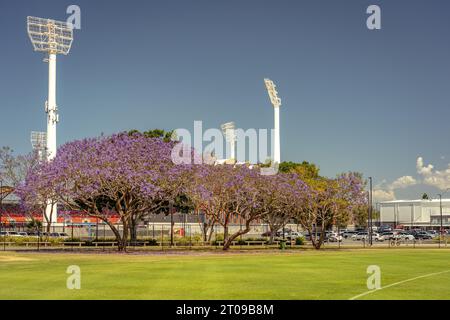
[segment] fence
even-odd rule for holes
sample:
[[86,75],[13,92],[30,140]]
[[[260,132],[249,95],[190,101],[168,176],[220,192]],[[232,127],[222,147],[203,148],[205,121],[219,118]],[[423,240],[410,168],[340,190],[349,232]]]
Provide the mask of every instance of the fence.
[[[35,250],[42,251],[49,250],[74,251],[78,250],[89,251],[98,251],[117,250],[117,241],[72,241],[68,240],[64,241],[27,241],[23,242],[11,241],[3,241],[0,237],[0,251],[18,251]],[[448,238],[444,238],[440,243],[438,239],[423,241],[425,240],[401,241],[392,240],[390,241],[376,242],[371,245],[366,241],[324,242],[322,248],[327,249],[394,249],[407,248],[411,249],[418,248],[450,248]],[[170,240],[162,238],[160,242],[155,239],[144,241],[128,242],[128,250],[132,251],[145,250],[143,251],[186,250],[208,250],[221,249],[224,243],[220,240],[208,242],[200,241],[192,241],[176,239],[172,242]],[[294,241],[275,240],[271,245],[267,240],[236,240],[231,242],[231,249],[249,250],[272,249],[280,248],[282,242],[286,243],[286,249],[313,249],[312,244],[309,242],[299,245]]]

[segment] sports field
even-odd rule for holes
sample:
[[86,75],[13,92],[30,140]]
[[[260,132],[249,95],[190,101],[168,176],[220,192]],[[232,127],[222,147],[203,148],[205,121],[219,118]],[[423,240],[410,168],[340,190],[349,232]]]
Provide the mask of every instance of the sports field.
[[[0,299],[346,299],[450,299],[450,249],[380,249],[360,250],[316,251],[229,253],[190,253],[139,255],[56,253],[0,253]],[[381,290],[368,293],[366,282],[368,277],[366,271],[369,264],[381,267]],[[69,265],[78,265],[81,270],[81,290],[68,290],[66,284],[68,275],[66,271]]]

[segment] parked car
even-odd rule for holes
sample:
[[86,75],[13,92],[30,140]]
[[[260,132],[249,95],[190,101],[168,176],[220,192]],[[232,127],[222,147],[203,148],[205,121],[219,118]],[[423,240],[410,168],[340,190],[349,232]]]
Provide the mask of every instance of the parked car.
[[387,241],[397,239],[397,234],[391,231],[392,232],[385,232],[380,234],[380,238],[381,237],[383,241]]
[[438,237],[439,236],[439,232],[435,230],[430,230],[426,232],[433,237],[434,239],[434,237]]
[[46,237],[50,235],[46,232],[30,231],[29,233],[28,231],[28,236],[32,237],[36,237],[40,236],[41,237]]
[[382,242],[384,241],[384,237],[378,233],[377,232],[373,232],[372,235],[372,239],[377,242]]
[[283,237],[283,231],[284,233],[284,237],[287,237],[292,231],[293,230],[289,229],[285,228],[287,229],[277,231],[276,233],[276,237]]
[[359,233],[355,234],[351,237],[353,241],[360,241],[364,239],[368,236],[368,232],[357,232]]
[[2,231],[0,234],[1,236],[6,237],[19,237],[21,236],[17,233],[19,232],[13,231]]
[[419,231],[421,232],[417,232],[413,234],[414,238],[420,240],[430,240],[434,237],[428,233],[424,231]]
[[[363,240],[368,241],[369,239],[369,234],[366,230],[365,232],[360,232],[352,237],[352,240],[355,241],[361,241]],[[375,241],[384,241],[384,237],[383,237],[379,234],[375,232],[372,232],[372,240]]]
[[391,232],[393,231],[392,227],[384,225],[385,226],[380,226],[378,229],[378,233],[383,234],[381,233]]
[[298,237],[302,237],[302,234],[300,232],[292,231],[285,237],[289,240],[294,240],[298,238]]
[[52,232],[54,233],[50,233],[50,237],[55,238],[60,238],[67,239],[69,238],[68,234],[60,232]]
[[359,232],[355,231],[351,231],[347,230],[348,231],[344,231],[342,234],[342,235],[345,239],[350,238],[354,235],[355,235]]
[[414,241],[415,239],[414,235],[411,234],[407,232],[403,231],[404,232],[399,232],[396,236],[397,239],[410,241]]
[[[305,235],[304,234],[305,240],[310,241],[311,241],[311,235],[308,233],[307,233]],[[318,240],[321,236],[321,232],[318,232],[314,233],[314,235]],[[325,242],[327,238],[326,233],[324,238]]]
[[26,232],[18,232],[19,236],[26,237],[28,237],[28,233]]
[[326,236],[327,241],[332,242],[342,242],[343,238],[342,235],[338,234],[334,232],[329,232],[331,233],[327,233]]

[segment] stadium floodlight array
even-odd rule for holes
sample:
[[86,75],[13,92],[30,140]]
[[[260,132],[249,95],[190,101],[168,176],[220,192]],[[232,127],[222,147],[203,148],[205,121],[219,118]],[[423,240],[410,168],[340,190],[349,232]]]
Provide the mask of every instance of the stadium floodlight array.
[[38,153],[39,161],[43,161],[46,157],[46,146],[47,136],[46,132],[40,132],[32,131],[31,134],[31,142],[33,150],[34,150]]
[[[59,121],[58,113],[58,108],[56,102],[56,55],[59,54],[67,55],[70,51],[73,40],[73,25],[69,23],[49,19],[33,17],[28,16],[27,19],[27,27],[28,35],[35,51],[47,53],[48,57],[45,61],[48,62],[49,77],[48,92],[48,99],[45,105],[45,111],[47,115],[46,154],[47,160],[52,160],[56,155],[57,148],[56,139],[56,125]],[[52,222],[57,222],[57,204],[52,205],[48,204],[46,211],[48,217],[52,211]]]
[[65,22],[56,21],[51,19],[47,19],[34,17],[28,17],[27,20],[28,34],[35,51],[46,52],[50,53],[67,55],[69,53],[73,40],[73,26]]
[[229,123],[222,124],[221,127],[223,134],[225,135],[226,141],[230,143],[230,151],[231,149],[230,155],[230,159],[235,159],[235,146],[236,138],[235,127],[235,123],[233,122],[227,122]]
[[274,144],[273,148],[274,152],[274,159],[273,159],[275,163],[281,163],[280,140],[280,111],[279,111],[281,104],[281,100],[278,96],[278,93],[276,89],[276,86],[272,80],[266,78],[264,80],[269,96],[271,102],[274,108]]

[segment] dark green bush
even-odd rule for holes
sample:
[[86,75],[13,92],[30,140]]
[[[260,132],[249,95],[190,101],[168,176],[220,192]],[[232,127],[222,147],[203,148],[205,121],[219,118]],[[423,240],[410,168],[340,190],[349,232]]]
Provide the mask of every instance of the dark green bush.
[[304,237],[297,237],[295,241],[295,244],[298,245],[303,245],[305,244],[305,240]]

